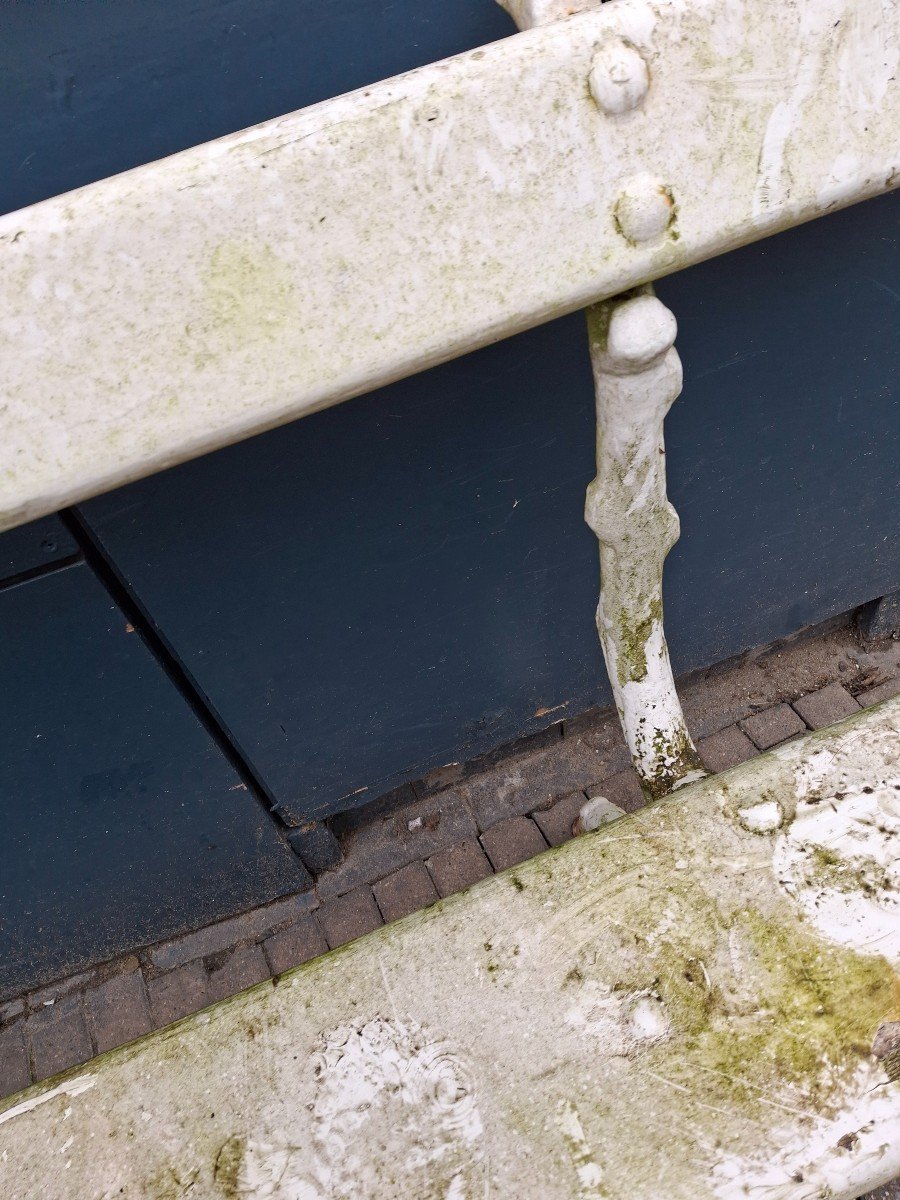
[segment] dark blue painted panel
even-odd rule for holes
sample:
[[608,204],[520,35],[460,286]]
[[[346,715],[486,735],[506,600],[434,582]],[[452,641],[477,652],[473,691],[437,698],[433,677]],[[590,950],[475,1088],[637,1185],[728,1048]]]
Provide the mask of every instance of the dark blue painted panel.
[[[273,793],[321,812],[364,798],[437,761],[472,754],[542,723],[534,712],[568,703],[568,711],[608,698],[592,626],[597,552],[581,520],[583,489],[592,472],[592,398],[581,319],[572,318],[87,506],[87,512],[117,566]],[[688,384],[669,421],[670,471],[686,534],[670,560],[667,593],[674,658],[682,670],[775,637],[897,586],[897,201],[887,198],[664,282],[659,291],[678,311]],[[489,0],[376,3],[360,0],[195,0],[52,2],[40,5],[0,4],[0,159],[11,166],[0,179],[0,207],[12,208],[511,32],[509,19]]]
[[668,419],[670,493],[682,519],[682,540],[672,555],[666,576],[667,614],[677,667],[715,662],[743,648],[766,643],[897,588],[900,579],[900,196],[896,192],[660,282],[658,292],[678,315],[686,384]]
[[87,567],[80,563],[0,592],[0,671],[4,699],[0,740],[0,998],[299,888],[302,872],[259,803],[249,793]]
[[[593,440],[582,321],[576,318],[506,343],[92,502],[81,510],[100,541],[276,798],[309,800],[315,812],[337,809],[348,792],[358,801],[438,760],[472,755],[527,727],[532,713],[582,692],[597,678],[599,657],[589,638],[597,554],[579,517],[584,483],[590,478]],[[555,606],[571,585],[573,573],[584,585],[562,612]]]
[[[102,543],[277,799],[300,800],[318,814],[359,802],[438,763],[474,754],[556,718],[534,714],[565,704],[570,712],[610,698],[592,625],[597,585],[597,547],[582,521],[584,489],[593,472],[593,398],[582,316],[574,316],[95,501],[83,509]],[[897,197],[887,197],[685,272],[659,286],[679,316],[687,385],[668,422],[671,494],[683,518],[683,538],[671,557],[667,580],[668,629],[677,668],[692,669],[793,631],[896,587],[900,579],[898,299]]]
[[50,516],[0,533],[0,583],[11,578],[46,568],[77,555],[79,551],[77,544],[57,516]]
[[46,0],[29,4],[0,0],[0,161],[9,166],[0,173],[0,211],[9,211],[318,101],[512,33],[511,21],[491,0],[404,0],[388,3],[369,0],[251,0],[114,0]]

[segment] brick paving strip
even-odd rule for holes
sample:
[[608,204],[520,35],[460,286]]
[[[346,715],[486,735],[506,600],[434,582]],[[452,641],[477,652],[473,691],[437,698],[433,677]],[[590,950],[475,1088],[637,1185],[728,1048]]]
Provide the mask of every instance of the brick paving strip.
[[[572,825],[586,799],[601,794],[627,812],[644,804],[614,713],[595,711],[577,716],[477,762],[444,767],[356,812],[332,820],[345,852],[344,862],[318,879],[316,890],[295,895],[127,956],[0,1005],[0,1096],[8,1095],[291,968],[534,855],[571,837]],[[722,664],[680,683],[687,720],[708,770],[721,772],[809,729],[819,729],[900,693],[900,642],[886,641],[861,647],[852,626],[822,627],[796,640]],[[883,1200],[900,1197],[900,1191],[883,1191]]]

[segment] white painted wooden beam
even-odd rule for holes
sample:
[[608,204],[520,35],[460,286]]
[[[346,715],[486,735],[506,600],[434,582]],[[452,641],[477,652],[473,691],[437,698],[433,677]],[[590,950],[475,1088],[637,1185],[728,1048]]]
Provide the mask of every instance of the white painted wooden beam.
[[[900,0],[614,0],[609,4],[250,129],[0,219],[0,529],[349,397],[653,278],[892,187],[900,177],[900,104],[896,85]],[[646,63],[649,87],[642,104],[618,114],[588,82],[597,56],[625,43]]]
[[182,1197],[186,1200],[809,1200],[850,1200],[900,1173],[900,762],[900,699],[705,781],[501,875],[135,1044],[0,1103],[0,1194],[8,1198]]

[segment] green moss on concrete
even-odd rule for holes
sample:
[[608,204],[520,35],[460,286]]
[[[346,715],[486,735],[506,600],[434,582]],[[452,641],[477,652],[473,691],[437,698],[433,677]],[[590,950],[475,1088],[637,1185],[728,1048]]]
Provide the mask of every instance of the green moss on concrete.
[[838,946],[827,946],[791,917],[746,913],[734,924],[733,933],[745,939],[754,959],[747,968],[754,980],[752,1011],[729,1011],[720,1002],[695,1008],[687,1047],[694,1070],[714,1072],[722,1082],[717,1090],[754,1108],[789,1088],[795,1088],[822,1112],[854,1068],[871,1054],[872,1039],[880,1023],[900,1012],[900,982],[889,964],[878,956],[864,956]]

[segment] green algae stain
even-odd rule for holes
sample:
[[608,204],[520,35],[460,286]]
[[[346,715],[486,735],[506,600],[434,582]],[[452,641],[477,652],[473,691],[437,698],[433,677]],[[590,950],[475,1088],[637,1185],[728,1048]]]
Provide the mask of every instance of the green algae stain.
[[[195,1189],[200,1181],[202,1172],[199,1164],[186,1165],[181,1162],[171,1162],[166,1164],[155,1174],[146,1179],[140,1194],[146,1200],[183,1200],[198,1193]],[[131,1195],[130,1189],[126,1194]],[[109,1194],[104,1191],[104,1196]]]
[[[616,944],[581,942],[574,955],[560,948],[559,989],[566,998],[576,996],[586,981],[599,978],[614,996],[654,995],[660,1002],[668,1025],[667,1037],[636,1051],[635,1066],[653,1070],[671,1089],[670,1102],[702,1119],[709,1106],[763,1123],[771,1117],[771,1104],[829,1114],[844,1106],[848,1083],[861,1063],[873,1063],[873,1039],[880,1028],[900,1018],[900,979],[888,961],[825,941],[805,922],[788,899],[774,899],[759,890],[755,900],[699,887],[690,865],[698,860],[696,848],[688,853],[685,820],[693,821],[699,812],[684,813],[671,800],[644,812],[630,827],[642,838],[621,842],[621,830],[593,833],[583,844],[599,848],[605,838],[616,842],[617,878],[615,909],[619,932]],[[581,911],[602,927],[612,899],[608,890],[597,882],[595,902],[580,901]],[[717,852],[701,833],[699,842],[714,871]],[[721,837],[721,851],[741,856],[738,846]]]
[[662,600],[658,595],[650,600],[646,614],[637,619],[631,610],[622,608],[617,617],[618,633],[621,647],[618,668],[619,681],[622,686],[631,681],[637,682],[645,678],[648,670],[646,655],[647,644],[654,626],[662,623]]
[[825,1112],[832,1094],[839,1095],[839,1086],[871,1052],[873,1038],[880,1025],[900,1013],[900,981],[886,960],[821,942],[798,923],[746,912],[735,923],[733,931],[747,948],[752,1004],[725,1002],[720,994],[711,995],[691,1011],[684,988],[674,996],[664,990],[666,1002],[674,1004],[675,1022],[687,1036],[688,1059],[693,1065],[692,1086],[700,1086],[700,1075],[717,1082],[716,1091],[731,1103],[739,1099],[743,1107],[764,1104],[763,1091],[773,1095],[789,1085]]
[[229,1200],[237,1200],[241,1194],[239,1190],[239,1181],[245,1153],[246,1143],[244,1138],[237,1136],[231,1136],[222,1146],[215,1161],[214,1176],[215,1182],[222,1195]]
[[213,253],[204,280],[204,293],[211,325],[239,342],[274,338],[288,319],[293,305],[294,287],[290,271],[269,245],[261,249],[235,240],[221,242]]

